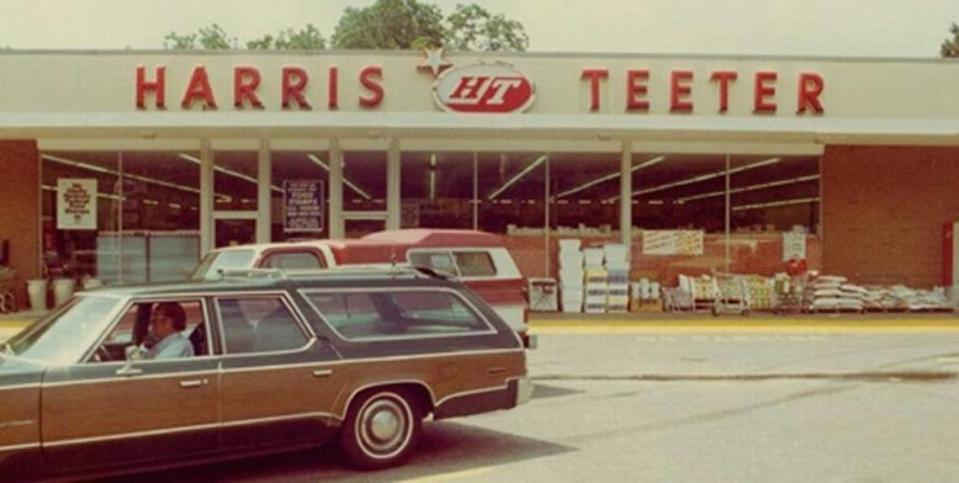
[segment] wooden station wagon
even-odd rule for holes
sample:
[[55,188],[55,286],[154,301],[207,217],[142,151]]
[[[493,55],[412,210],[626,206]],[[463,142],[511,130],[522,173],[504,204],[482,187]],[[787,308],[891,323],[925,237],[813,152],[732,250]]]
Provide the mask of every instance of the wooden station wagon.
[[512,408],[529,400],[531,393],[523,347],[518,337],[481,298],[460,283],[411,270],[333,270],[322,273],[233,278],[221,281],[106,289],[79,294],[64,306],[23,330],[0,347],[0,473],[4,479],[17,477],[126,472],[277,451],[336,440],[351,464],[368,470],[397,465],[411,453],[425,416],[439,419]]

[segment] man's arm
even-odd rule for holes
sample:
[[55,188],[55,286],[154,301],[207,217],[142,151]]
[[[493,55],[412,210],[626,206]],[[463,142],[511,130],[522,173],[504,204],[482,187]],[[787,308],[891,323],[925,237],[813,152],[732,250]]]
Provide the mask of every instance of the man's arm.
[[164,347],[155,355],[154,359],[171,359],[192,357],[194,353],[192,345],[189,340],[181,335],[182,336],[170,336],[173,337],[178,337]]

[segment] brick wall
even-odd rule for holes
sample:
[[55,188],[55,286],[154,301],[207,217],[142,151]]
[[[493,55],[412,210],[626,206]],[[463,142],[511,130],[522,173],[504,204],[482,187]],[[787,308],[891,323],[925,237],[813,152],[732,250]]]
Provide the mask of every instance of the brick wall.
[[39,190],[39,162],[36,142],[32,140],[25,141],[0,141],[0,168],[4,174],[0,178],[0,240],[10,240],[10,266],[18,272],[17,293],[21,307],[26,301],[26,295],[23,281],[39,275],[40,253],[39,225],[40,221]]
[[894,284],[899,283],[919,287],[931,287],[941,283],[943,260],[943,224],[959,220],[959,148],[921,147],[894,147],[828,146],[823,157],[823,237],[824,267],[826,272],[845,275],[860,283]]

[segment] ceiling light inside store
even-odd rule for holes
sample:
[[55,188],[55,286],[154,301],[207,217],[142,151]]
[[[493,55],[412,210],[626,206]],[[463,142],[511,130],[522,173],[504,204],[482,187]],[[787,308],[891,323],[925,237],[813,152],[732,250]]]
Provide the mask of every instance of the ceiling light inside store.
[[[366,200],[370,200],[371,196],[344,176],[343,177],[343,184],[347,186]],[[330,169],[328,163],[322,160],[314,154],[307,154],[308,159],[322,168],[329,174]]]
[[737,206],[732,207],[732,211],[743,211],[757,209],[763,209],[773,207],[794,205],[801,204],[818,203],[821,199],[818,197],[813,197],[811,198],[801,198],[785,200],[770,202],[750,204]]
[[518,172],[492,193],[488,197],[489,200],[493,200],[503,192],[531,172],[548,158],[546,154],[542,154],[536,158],[520,171]]
[[[820,178],[819,174],[799,177],[758,184],[732,189],[728,193],[734,194],[765,189],[817,180]],[[682,203],[726,195],[724,190],[690,196],[677,199],[677,202]]]
[[[200,190],[192,187],[148,177],[128,173],[124,173],[87,163],[47,154],[42,154],[41,158],[47,161],[79,168],[96,172],[104,173],[127,179],[135,180],[154,185],[178,190],[191,193],[199,194]],[[225,196],[220,194],[214,194],[217,196]]]
[[[97,195],[98,198],[110,199],[111,200],[119,200],[122,198],[117,195],[109,193],[102,193],[98,192]],[[42,190],[54,192],[58,192],[57,187],[48,185],[41,185]],[[124,200],[126,199],[124,196]]]
[[[701,175],[691,178],[639,190],[635,191],[630,195],[634,197],[660,191],[680,186],[697,183],[724,176],[727,174],[727,170],[724,170]],[[778,163],[782,160],[778,156],[761,161],[728,170],[729,175],[745,171],[762,167]],[[613,200],[620,198],[619,196],[615,196],[608,199]]]
[[[256,185],[260,184],[259,183],[258,179],[232,170],[219,166],[214,166],[214,171],[246,181]],[[178,156],[182,159],[201,166],[202,162],[200,159],[185,153],[180,153]],[[275,185],[270,185],[273,191],[282,193],[283,189]]]
[[[591,187],[605,182],[614,180],[620,177],[620,171],[616,171],[587,182],[583,184],[557,194],[557,198],[563,198],[587,189]],[[630,172],[634,173],[642,169],[652,166],[661,162],[667,158],[664,156],[657,156],[630,168]]]

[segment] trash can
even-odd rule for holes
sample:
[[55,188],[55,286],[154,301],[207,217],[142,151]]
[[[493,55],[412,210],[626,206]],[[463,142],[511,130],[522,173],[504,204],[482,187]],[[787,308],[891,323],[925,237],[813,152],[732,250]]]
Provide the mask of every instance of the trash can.
[[58,278],[53,281],[54,301],[55,307],[58,307],[66,302],[73,294],[75,284],[73,279],[67,278]]
[[46,298],[47,300],[47,281],[44,279],[27,280],[27,290],[31,308],[35,311],[45,311],[47,308]]

